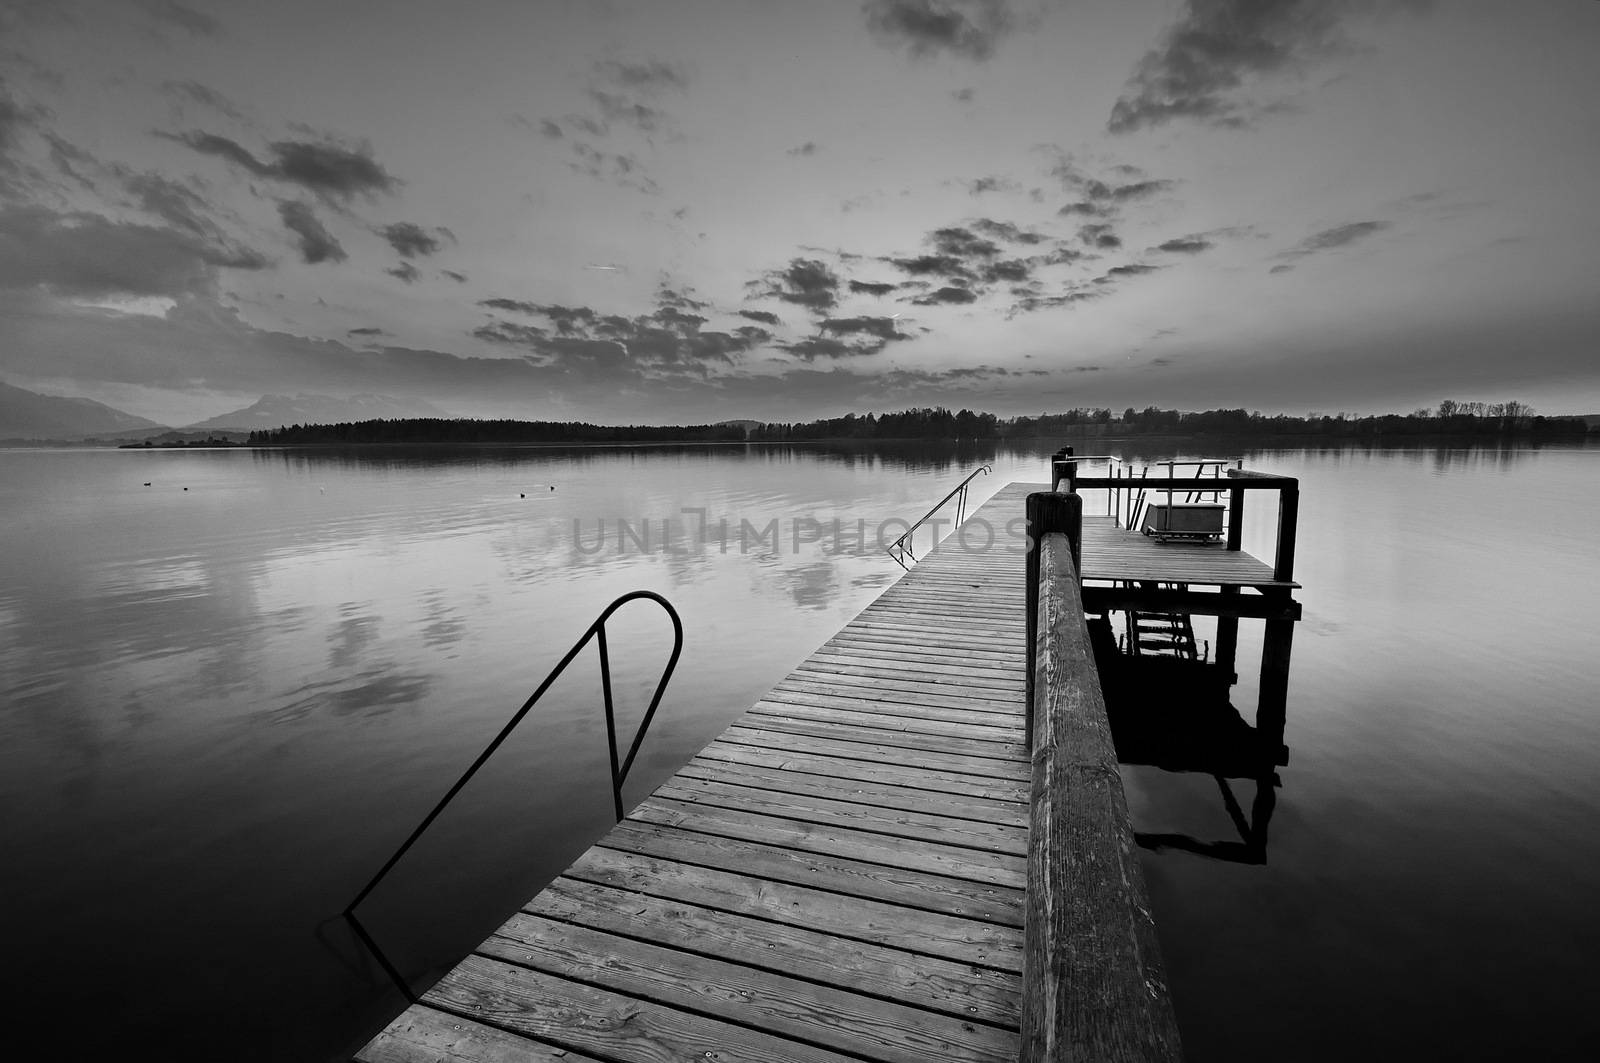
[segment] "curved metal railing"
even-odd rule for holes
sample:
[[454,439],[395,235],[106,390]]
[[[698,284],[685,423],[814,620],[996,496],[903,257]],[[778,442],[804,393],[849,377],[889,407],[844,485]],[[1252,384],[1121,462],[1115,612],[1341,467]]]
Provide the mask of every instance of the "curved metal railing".
[[978,475],[992,472],[992,467],[986,463],[970,474],[954,489],[950,492],[892,543],[885,547],[885,552],[905,569],[909,568],[905,561],[905,557],[910,557],[913,562],[917,560],[913,550],[912,537],[917,529],[931,518],[948,502],[959,495],[955,524],[959,526],[964,520],[968,485]]
[[[624,817],[621,791],[682,651],[683,629],[679,614],[665,598],[653,591],[641,590],[621,595],[607,606],[482,752],[347,906],[342,913],[381,963],[392,980],[414,1003],[416,998],[399,972],[393,967],[355,915],[355,908],[372,892],[523,719],[591,639],[597,640],[607,731],[614,808],[618,822]],[[625,757],[619,761],[609,655],[605,623],[622,605],[637,599],[648,599],[662,606],[673,623],[674,644],[651,699]]]

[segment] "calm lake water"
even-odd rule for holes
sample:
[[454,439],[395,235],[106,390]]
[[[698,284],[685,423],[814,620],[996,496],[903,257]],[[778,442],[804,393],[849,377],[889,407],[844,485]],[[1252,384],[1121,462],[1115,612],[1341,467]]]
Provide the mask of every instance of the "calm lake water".
[[[158,452],[0,451],[0,916],[7,998],[32,1025],[82,1050],[151,1045],[169,1059],[316,1060],[346,1056],[399,1008],[399,998],[335,916],[607,603],[627,590],[654,589],[674,602],[686,625],[684,655],[626,792],[636,802],[893,581],[900,570],[870,542],[880,520],[917,516],[982,461],[975,501],[1013,480],[1043,480],[1052,443],[1030,450],[758,448]],[[1287,746],[1264,865],[1237,864],[1170,847],[1143,856],[1190,1059],[1590,1058],[1600,995],[1600,685],[1593,600],[1600,589],[1600,448],[1221,450],[1170,443],[1092,446],[1139,460],[1218,454],[1301,479],[1300,600],[1288,705]],[[415,985],[426,985],[610,826],[610,803],[596,661],[591,647],[367,904],[363,918]],[[1211,777],[1124,768],[1136,828],[1209,842],[1238,838]],[[632,604],[613,622],[612,652],[625,721],[638,718],[670,643],[668,621],[649,604]],[[1252,712],[1261,625],[1243,623],[1233,704]],[[803,521],[867,529],[867,550],[836,552]],[[617,549],[617,519],[651,522],[651,550]],[[1272,526],[1264,505],[1251,515],[1245,548],[1270,557]],[[696,550],[697,512],[731,533]],[[781,541],[739,541],[740,521],[761,530],[777,519]]]

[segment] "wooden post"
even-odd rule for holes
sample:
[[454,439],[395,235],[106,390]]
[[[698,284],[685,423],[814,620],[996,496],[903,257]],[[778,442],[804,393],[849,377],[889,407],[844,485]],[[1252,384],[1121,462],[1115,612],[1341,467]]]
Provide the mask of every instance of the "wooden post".
[[1234,486],[1229,488],[1229,499],[1226,549],[1230,551],[1238,551],[1242,549],[1243,520],[1246,492],[1243,487]]
[[[1167,1061],[1182,1057],[1157,938],[1083,611],[1078,574],[1066,536],[1047,532],[1037,546],[1037,616],[1033,673],[1032,780],[1021,1016],[1021,1063],[1064,1063],[1068,1061]],[[1028,497],[1030,513],[1043,513],[1053,500],[1077,495],[1035,496]]]
[[1282,743],[1286,719],[1286,708],[1293,635],[1295,621],[1269,618],[1265,622],[1256,722],[1257,735],[1264,747],[1275,752]]
[[1031,744],[1033,737],[1032,720],[1034,671],[1040,580],[1040,544],[1044,535],[1052,533],[1065,533],[1070,544],[1072,562],[1075,573],[1080,562],[1083,498],[1070,494],[1033,492],[1026,497],[1027,549],[1025,556],[1025,599],[1026,652],[1029,665],[1025,680],[1025,741]]
[[1292,581],[1293,577],[1297,531],[1299,493],[1297,480],[1291,482],[1292,486],[1286,486],[1280,489],[1280,505],[1274,571],[1274,579],[1281,581]]

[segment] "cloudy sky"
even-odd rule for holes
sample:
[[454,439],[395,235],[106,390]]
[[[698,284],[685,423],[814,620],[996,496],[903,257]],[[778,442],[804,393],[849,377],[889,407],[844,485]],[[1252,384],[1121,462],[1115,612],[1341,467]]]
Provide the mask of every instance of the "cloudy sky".
[[1600,411],[1600,3],[1587,0],[809,0],[0,0],[0,379],[39,391],[92,397],[167,423],[187,423],[253,402],[262,392],[421,397],[454,414],[624,421],[805,418],[939,403],[1015,415],[1085,405],[1374,412],[1459,400],[1521,400],[1546,413]]

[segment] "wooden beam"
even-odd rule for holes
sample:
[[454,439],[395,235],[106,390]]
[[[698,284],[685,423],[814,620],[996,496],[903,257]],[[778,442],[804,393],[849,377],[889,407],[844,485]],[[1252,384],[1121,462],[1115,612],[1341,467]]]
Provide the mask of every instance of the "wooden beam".
[[1077,574],[1065,534],[1046,534],[1040,544],[1034,724],[1032,802],[1023,967],[1021,1063],[1180,1059],[1181,1051],[1148,896],[1143,879],[1080,598]]
[[1237,588],[1225,588],[1219,592],[1131,587],[1086,586],[1081,589],[1085,610],[1092,614],[1129,609],[1226,617],[1297,621],[1302,617],[1301,603],[1285,595],[1248,595],[1237,593]]

